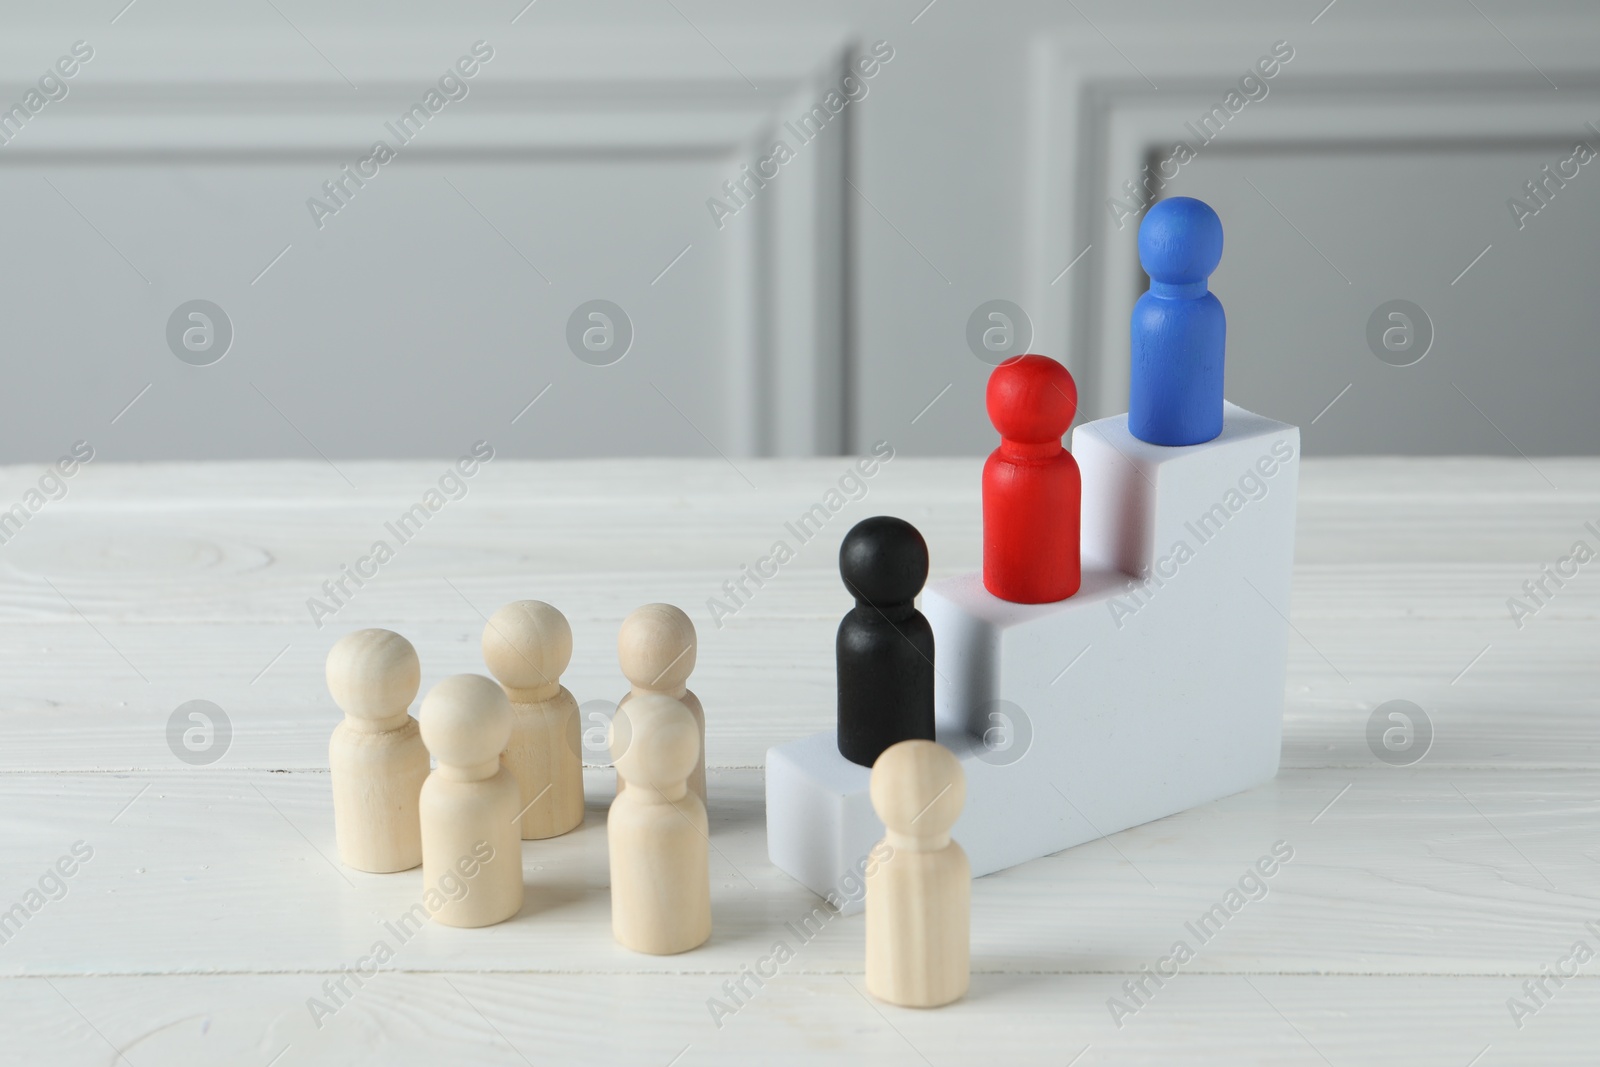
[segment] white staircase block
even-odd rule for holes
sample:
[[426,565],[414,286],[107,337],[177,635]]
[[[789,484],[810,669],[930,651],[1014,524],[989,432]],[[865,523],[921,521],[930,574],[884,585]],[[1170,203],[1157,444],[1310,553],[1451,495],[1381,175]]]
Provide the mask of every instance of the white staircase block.
[[[976,573],[931,583],[920,603],[935,632],[937,738],[962,759],[968,802],[952,833],[966,851],[976,877],[1235,793],[1274,778],[1279,760],[1299,450],[1299,430],[1228,404],[1221,436],[1204,444],[1173,448],[1132,438],[1124,415],[1080,425],[1071,438],[1083,480],[1082,589],[1064,602],[1018,605],[988,595]],[[768,750],[767,763],[768,845],[772,862],[815,891],[860,906],[847,890],[883,831],[868,798],[870,771],[839,756],[832,730]]]

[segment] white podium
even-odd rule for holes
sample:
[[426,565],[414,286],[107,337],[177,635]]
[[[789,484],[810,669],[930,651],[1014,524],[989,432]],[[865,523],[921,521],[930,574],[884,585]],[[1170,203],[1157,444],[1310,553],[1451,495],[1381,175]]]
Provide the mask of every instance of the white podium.
[[[1073,432],[1071,449],[1082,472],[1082,586],[1075,596],[1053,604],[1019,605],[990,596],[976,573],[929,584],[920,604],[935,633],[937,739],[957,753],[967,777],[967,803],[951,834],[966,850],[975,878],[1241,791],[1275,777],[1279,761],[1300,431],[1228,404],[1221,436],[1202,445],[1161,447],[1133,438],[1122,415],[1082,425]],[[840,757],[831,730],[768,750],[766,769],[768,848],[773,863],[819,894],[860,910],[859,873],[884,830],[868,798],[870,771]]]

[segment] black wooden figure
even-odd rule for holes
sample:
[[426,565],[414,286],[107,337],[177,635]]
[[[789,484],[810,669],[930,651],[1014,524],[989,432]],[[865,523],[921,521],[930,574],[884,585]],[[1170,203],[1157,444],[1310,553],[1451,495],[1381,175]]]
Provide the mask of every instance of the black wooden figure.
[[839,567],[844,584],[856,599],[856,606],[842,618],[836,643],[838,691],[837,738],[840,754],[853,762],[869,768],[886,748],[906,739],[934,740],[934,638],[929,622],[913,603],[929,572],[929,550],[918,529],[896,517],[878,516],[860,521],[842,540]]

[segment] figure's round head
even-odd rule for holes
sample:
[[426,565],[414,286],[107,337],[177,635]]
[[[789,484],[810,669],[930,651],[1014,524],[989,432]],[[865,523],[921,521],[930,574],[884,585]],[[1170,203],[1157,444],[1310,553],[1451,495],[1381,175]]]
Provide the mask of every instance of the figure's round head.
[[645,693],[631,696],[618,709],[609,729],[608,741],[617,770],[628,783],[659,787],[686,780],[699,761],[699,732],[693,716],[681,702],[665,694]]
[[1223,232],[1220,220],[1215,211],[1203,201],[1187,197],[1176,197],[1158,202],[1147,211],[1138,232],[1138,248],[1141,265],[1152,280],[1167,284],[1190,284],[1204,281],[1217,269],[1223,250]]
[[948,833],[963,809],[966,789],[964,773],[960,763],[951,751],[934,741],[915,739],[900,742],[885,750],[873,765],[870,781],[870,798],[875,811],[890,831],[913,837],[933,837]]
[[473,674],[460,674],[445,678],[434,686],[423,700],[419,715],[421,735],[426,747],[441,765],[466,766],[480,765],[497,759],[509,741],[513,724],[513,714],[509,701],[501,687],[489,678]]
[[905,520],[889,516],[875,516],[858,522],[845,536],[840,547],[840,574],[847,588],[857,598],[877,606],[910,603],[922,589],[929,571],[929,555],[926,542],[918,530]]
[[1025,443],[1059,442],[1070,427],[1077,410],[1077,390],[1072,376],[1059,362],[1041,355],[1028,354],[1011,358],[1001,363],[991,372],[986,389],[986,406],[990,420],[1004,439]]
[[683,687],[696,664],[697,640],[695,628],[687,614],[673,604],[653,603],[636,608],[624,621],[618,633],[618,653],[621,670],[632,685],[645,689],[675,691]]
[[403,714],[414,699],[420,687],[420,666],[416,650],[406,638],[389,630],[373,628],[354,631],[341,638],[328,653],[325,672],[328,688],[336,704],[351,717],[364,720],[381,720]]
[[505,686],[512,689],[533,689],[557,682],[570,663],[573,641],[570,625],[562,613],[549,604],[534,600],[522,600],[506,604],[489,619],[482,633],[482,654],[490,672]]

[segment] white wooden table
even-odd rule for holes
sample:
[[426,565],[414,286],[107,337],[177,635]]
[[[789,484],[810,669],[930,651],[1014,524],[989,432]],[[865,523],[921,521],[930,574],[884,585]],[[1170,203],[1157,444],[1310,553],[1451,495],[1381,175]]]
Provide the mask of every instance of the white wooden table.
[[[442,475],[446,463],[357,463],[309,464],[89,466],[0,550],[0,635],[5,673],[0,775],[0,909],[57,885],[0,945],[0,1062],[35,1065],[676,1063],[1075,1064],[1594,1064],[1600,1057],[1600,958],[1536,1003],[1521,988],[1583,943],[1600,954],[1599,563],[1589,564],[1519,631],[1505,601],[1600,521],[1600,461],[1570,460],[1310,461],[1304,465],[1282,773],[1271,785],[978,881],[973,888],[973,987],[966,1001],[935,1013],[890,1009],[863,996],[861,918],[832,918],[806,943],[793,932],[820,902],[766,862],[761,767],[766,746],[827,727],[832,718],[832,632],[848,603],[835,574],[836,543],[855,520],[877,512],[904,515],[928,535],[938,576],[975,568],[978,553],[977,462],[896,459],[721,630],[705,604],[840,478],[848,461],[491,463],[320,631],[305,603]],[[322,657],[339,634],[369,624],[400,629],[419,647],[426,686],[446,674],[477,669],[482,616],[521,596],[551,600],[572,619],[577,652],[566,682],[581,701],[621,695],[613,638],[625,612],[650,599],[682,604],[701,628],[695,687],[707,707],[715,935],[705,949],[671,959],[631,955],[610,940],[603,819],[610,772],[588,772],[589,814],[581,832],[524,848],[529,903],[514,921],[485,930],[424,929],[317,1027],[307,1002],[368,954],[417,895],[421,876],[346,872],[335,861],[325,743],[338,715],[323,690]],[[1365,741],[1370,711],[1391,698],[1417,702],[1437,730],[1431,752],[1409,768],[1380,763]],[[216,763],[190,767],[167,747],[168,716],[196,698],[224,708],[233,737]],[[1187,929],[1280,840],[1294,855],[1206,944]],[[1118,1027],[1107,1002],[1182,939],[1195,955]],[[795,956],[718,1026],[708,1004],[780,939]],[[0,468],[0,502],[19,500],[39,471]],[[45,874],[81,840],[94,854],[59,883]],[[1516,1023],[1506,1002],[1514,996],[1539,1009]]]

